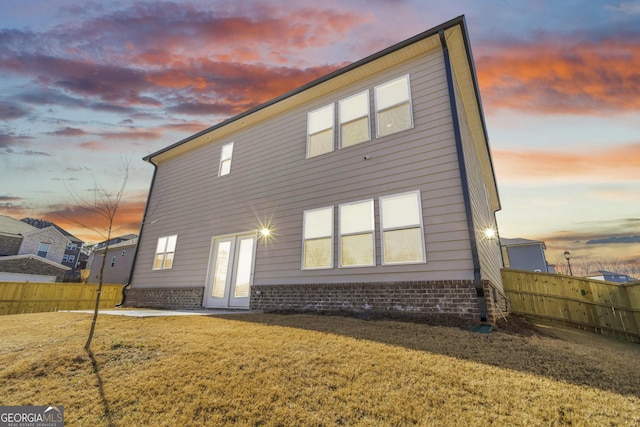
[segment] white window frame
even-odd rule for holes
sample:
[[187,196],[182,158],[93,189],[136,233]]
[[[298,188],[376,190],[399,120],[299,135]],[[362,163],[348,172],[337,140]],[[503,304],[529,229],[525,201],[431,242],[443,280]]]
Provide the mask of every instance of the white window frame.
[[[380,222],[380,243],[382,255],[382,265],[418,264],[422,263],[426,263],[426,254],[424,229],[421,196],[419,190],[383,196],[379,198]],[[400,230],[416,229],[419,228],[421,243],[422,259],[415,261],[391,262],[386,259],[385,248],[385,232],[390,232]],[[394,226],[385,226],[384,221],[384,210],[385,200],[404,196],[411,194],[416,195],[417,201],[418,212],[417,212],[419,220],[418,223],[414,223]]]
[[[326,206],[319,208],[311,209],[303,211],[302,250],[301,269],[306,270],[334,269],[334,206]],[[322,240],[321,239],[330,238],[330,266],[312,267],[305,267],[305,250],[307,241]],[[324,234],[308,238],[306,233],[307,223],[307,214],[324,210],[329,210],[331,222],[329,229],[331,230],[329,235]]]
[[70,251],[75,251],[77,248],[77,244],[72,242],[68,244],[66,249]]
[[[231,168],[232,158],[233,156],[234,142],[232,142],[222,146],[221,150],[219,167],[218,176],[225,176],[231,173]],[[225,155],[225,150],[230,147],[228,156]],[[223,169],[226,164],[229,168]]]
[[69,256],[68,254],[64,254],[62,260],[63,264],[65,262],[70,262],[69,260]]
[[[39,245],[38,250],[36,254],[41,257],[44,258],[46,258],[47,257],[49,253],[51,248],[51,244],[42,242]],[[44,252],[44,256],[40,255],[41,252]],[[43,247],[46,247],[46,250],[42,250]]]
[[[338,262],[339,268],[346,268],[369,267],[376,265],[376,257],[375,212],[374,199],[367,199],[358,201],[340,204],[338,207],[339,212],[338,227],[338,240],[339,238]],[[343,237],[356,236],[359,235],[371,235],[372,247],[372,262],[367,264],[343,265],[342,259],[343,245]],[[370,213],[371,229],[345,232],[343,232],[343,220],[344,216],[343,211],[344,207],[366,203],[370,204]]]
[[[173,265],[175,262],[175,257],[177,242],[178,235],[167,235],[169,236],[158,237],[157,243],[153,261],[152,268],[153,270],[157,270],[172,269]],[[168,253],[172,255],[171,262],[171,266],[166,266],[167,257]],[[159,267],[156,267],[156,261],[159,255],[162,255],[161,261]],[[173,247],[170,247],[169,242],[173,239]]]
[[[406,130],[412,129],[414,126],[413,109],[411,93],[411,85],[410,74],[404,75],[376,86],[374,88],[375,109],[376,115],[376,134],[377,138],[382,138]],[[406,103],[409,107],[410,124],[408,128],[404,128],[388,133],[381,135],[380,126],[379,113],[387,111],[398,107]],[[380,91],[387,87],[400,81],[401,80],[406,80],[407,88],[407,98],[400,99],[394,103],[385,104],[381,106]]]
[[[318,108],[307,113],[307,143],[306,158],[310,158],[333,152],[335,149],[335,103],[334,103]],[[320,133],[328,131],[331,130],[331,149],[328,151],[310,155],[310,143],[311,137]],[[315,114],[322,114],[326,109],[331,109],[330,113],[331,121],[331,126],[329,127],[312,128],[313,121],[312,116]]]
[[[339,123],[338,127],[339,139],[339,145],[340,149],[349,147],[370,141],[371,139],[371,129],[370,106],[370,99],[369,90],[366,90],[343,99],[338,102],[338,113]],[[350,144],[345,147],[344,144],[343,125],[350,124],[366,117],[367,121],[367,139]],[[365,97],[365,114],[352,116],[347,114],[343,105],[364,95]]]

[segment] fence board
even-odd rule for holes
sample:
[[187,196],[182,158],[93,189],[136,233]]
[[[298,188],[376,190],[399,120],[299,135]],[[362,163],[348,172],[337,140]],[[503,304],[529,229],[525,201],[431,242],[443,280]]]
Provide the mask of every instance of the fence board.
[[[94,309],[95,301],[98,284],[68,283],[0,282],[0,315],[43,312],[62,310],[73,310]],[[122,284],[104,284],[102,290],[100,308],[112,308],[121,301],[122,293]]]
[[512,312],[555,320],[559,320],[600,331],[609,334],[621,334],[629,337],[635,341],[640,341],[640,283],[621,284],[562,275],[503,269],[502,274],[504,290],[510,300]]

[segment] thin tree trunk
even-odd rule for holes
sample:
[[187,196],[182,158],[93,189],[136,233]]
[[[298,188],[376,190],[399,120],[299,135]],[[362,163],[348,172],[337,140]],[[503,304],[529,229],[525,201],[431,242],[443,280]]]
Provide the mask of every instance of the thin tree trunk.
[[84,349],[88,351],[90,347],[94,333],[98,315],[102,288],[103,288],[103,274],[105,266],[108,253],[110,236],[111,236],[111,227],[109,227],[106,244],[104,249],[104,253],[99,273],[99,281],[96,298],[93,317],[88,338],[85,344]]

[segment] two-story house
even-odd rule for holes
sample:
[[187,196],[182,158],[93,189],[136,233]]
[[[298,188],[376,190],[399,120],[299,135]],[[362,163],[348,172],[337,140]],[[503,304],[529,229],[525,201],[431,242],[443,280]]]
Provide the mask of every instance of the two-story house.
[[21,221],[40,229],[51,227],[55,228],[66,237],[70,240],[65,249],[61,263],[71,269],[65,274],[64,281],[74,281],[79,279],[81,266],[77,265],[80,259],[81,249],[84,242],[59,226],[52,222],[44,220],[32,218],[23,218]]
[[38,228],[26,223],[0,214],[0,276],[2,280],[19,281],[27,280],[34,281],[62,281],[71,268],[62,264],[64,253],[71,240],[53,226]]
[[358,61],[145,157],[155,169],[126,300],[128,306],[179,308],[215,307],[318,312],[359,312],[419,316],[442,314],[492,321],[503,302],[500,247],[495,237],[495,213],[500,206],[476,76],[464,17],[459,17]]
[[129,237],[132,235],[128,235],[113,239],[113,243],[109,243],[108,249],[102,244],[97,245],[90,256],[86,266],[90,271],[87,281],[89,283],[99,283],[101,269],[103,258],[105,259],[103,274],[103,283],[116,284],[123,284],[128,282],[132,264],[135,254],[138,237]]

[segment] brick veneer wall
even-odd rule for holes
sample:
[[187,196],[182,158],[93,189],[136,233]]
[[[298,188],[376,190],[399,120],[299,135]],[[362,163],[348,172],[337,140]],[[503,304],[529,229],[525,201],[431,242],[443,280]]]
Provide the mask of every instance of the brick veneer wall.
[[0,256],[17,255],[22,241],[22,237],[0,236]]
[[169,309],[198,309],[202,308],[204,291],[204,287],[189,287],[185,288],[128,288],[124,291],[126,296],[124,306],[129,307],[162,308]]
[[470,319],[480,319],[480,310],[477,294],[473,281],[458,280],[454,281],[429,281],[374,283],[313,284],[297,285],[273,285],[251,286],[251,310],[288,311],[337,313],[345,312],[416,316],[448,314]]
[[65,274],[66,270],[44,262],[32,258],[6,259],[0,258],[0,271],[11,273],[17,273],[41,275],[56,276],[56,282],[62,282]]

